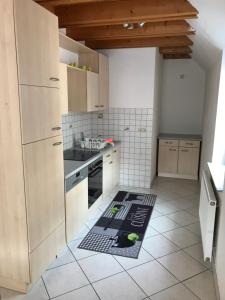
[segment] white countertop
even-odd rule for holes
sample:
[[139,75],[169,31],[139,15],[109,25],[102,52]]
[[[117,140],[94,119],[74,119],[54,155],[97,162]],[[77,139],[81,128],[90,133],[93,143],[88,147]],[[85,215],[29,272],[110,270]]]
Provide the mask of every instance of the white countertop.
[[175,139],[182,140],[193,140],[200,141],[202,140],[202,136],[201,135],[187,134],[181,134],[165,133],[161,133],[158,135],[158,139],[173,139],[177,140]]
[[224,190],[224,186],[225,170],[225,165],[218,164],[212,163],[208,163],[209,170],[214,184],[218,192],[222,192]]

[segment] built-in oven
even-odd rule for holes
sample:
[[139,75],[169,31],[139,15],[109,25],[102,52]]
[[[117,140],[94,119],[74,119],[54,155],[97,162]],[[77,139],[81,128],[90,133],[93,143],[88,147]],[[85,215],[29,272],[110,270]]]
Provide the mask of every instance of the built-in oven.
[[88,170],[88,202],[89,208],[93,205],[98,198],[102,195],[102,184],[103,178],[102,180],[103,172],[103,158],[101,157],[97,159],[94,162],[89,165]]

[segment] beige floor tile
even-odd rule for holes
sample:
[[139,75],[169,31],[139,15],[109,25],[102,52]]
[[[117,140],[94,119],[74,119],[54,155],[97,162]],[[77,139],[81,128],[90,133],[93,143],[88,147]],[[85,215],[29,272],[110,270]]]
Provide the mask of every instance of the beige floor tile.
[[47,289],[49,293],[50,297],[55,297],[71,291],[86,285],[89,284],[89,283],[84,274],[76,262],[74,262],[54,269],[48,270],[48,271],[44,273],[43,278],[44,281]]
[[181,284],[179,284],[158,293],[158,294],[151,296],[151,300],[200,300],[196,296]]
[[94,287],[96,291],[102,300],[139,300],[144,299],[146,295],[143,292],[137,285],[130,277],[126,272],[125,272],[118,274],[105,279],[99,281],[93,284]]
[[82,239],[87,235],[90,230],[85,224],[84,226],[82,226],[78,233],[74,236],[74,240],[78,239]]
[[182,226],[188,225],[193,223],[199,220],[187,212],[183,211],[180,211],[172,214],[167,215],[167,217],[168,217],[174,221],[175,222]]
[[91,285],[89,285],[81,288],[65,294],[54,299],[57,300],[99,300],[99,299]]
[[48,268],[49,269],[53,268],[70,263],[75,261],[75,259],[68,248],[69,247],[65,247],[63,250],[56,259],[52,262]]
[[94,219],[99,219],[101,217],[102,213],[102,211],[98,208],[90,214],[89,215],[87,221]]
[[155,218],[162,216],[161,212],[160,214],[156,209],[154,209],[151,216],[152,219]]
[[173,285],[177,283],[177,280],[165,269],[156,261],[153,261],[131,269],[127,271],[137,283],[146,293],[149,296]]
[[128,269],[135,267],[144,263],[154,260],[154,258],[147,252],[142,248],[141,249],[138,258],[138,259],[131,258],[119,256],[114,256],[115,259],[121,264],[123,268],[127,270]]
[[173,253],[171,254],[158,259],[159,262],[167,269],[177,278],[180,280],[184,280],[199,273],[205,271],[206,267],[199,263],[183,251],[178,251],[180,252]]
[[93,219],[91,219],[86,222],[86,226],[90,229],[92,229],[92,227],[96,224],[99,219],[97,218]]
[[167,204],[167,202],[163,203],[157,203],[156,201],[155,208],[156,210],[163,215],[169,214],[180,210],[180,208],[179,208],[172,203],[171,203],[172,201],[168,202]]
[[196,223],[191,224],[187,226],[184,227],[187,229],[198,236],[201,237],[201,235],[200,222],[196,222]]
[[82,241],[82,239],[78,239],[80,240],[76,240],[69,243],[69,245],[68,245],[76,259],[78,260],[89,257],[90,256],[92,256],[98,254],[98,252],[91,251],[83,249],[76,248],[78,247],[78,246]]
[[207,262],[204,262],[203,255],[203,253],[202,244],[198,244],[184,249],[183,250],[191,256],[206,266],[206,267],[211,268],[211,263]]
[[27,294],[23,294],[13,291],[1,288],[0,289],[0,299],[3,300],[45,300],[49,299],[48,295],[44,286],[42,279],[40,279]]
[[173,204],[176,208],[177,207],[178,210],[182,209],[182,210],[190,208],[196,205],[196,202],[193,200],[188,200],[184,198],[181,198],[174,200],[170,202],[172,206]]
[[188,230],[184,228],[179,228],[162,234],[174,243],[179,247],[181,248],[185,248],[192,245],[196,244],[200,242],[200,238]]
[[144,240],[143,244],[142,244],[144,249],[148,251],[154,258],[158,258],[163,256],[174,252],[179,250],[179,248],[163,236],[161,235],[157,235]]
[[106,254],[99,254],[80,260],[79,263],[84,272],[91,282],[95,282],[96,281],[115,274],[123,271],[123,269],[119,264],[113,257],[113,256]]
[[145,239],[149,237],[155,236],[161,234],[159,232],[154,229],[154,228],[149,225],[145,233]]
[[179,225],[170,219],[166,216],[161,216],[163,217],[160,217],[153,219],[150,220],[150,226],[151,226],[156,230],[161,233],[166,232],[170,230],[172,230],[176,228],[181,227]]
[[194,216],[199,219],[199,207],[200,206],[196,205],[190,208],[186,209],[186,211]]
[[216,296],[212,273],[210,271],[206,271],[206,272],[200,274],[184,282],[184,284],[200,298],[200,299],[205,300],[215,300],[217,299]]

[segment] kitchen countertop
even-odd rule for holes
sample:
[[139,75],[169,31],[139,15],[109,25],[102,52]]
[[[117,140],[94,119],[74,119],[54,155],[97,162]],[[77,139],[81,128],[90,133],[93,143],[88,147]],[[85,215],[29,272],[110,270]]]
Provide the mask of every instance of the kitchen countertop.
[[216,189],[218,192],[222,192],[224,189],[224,185],[225,169],[225,165],[223,165],[212,163],[208,163],[209,170],[214,184]]
[[108,151],[113,148],[115,148],[119,146],[121,142],[118,141],[114,142],[114,146],[113,146],[109,144],[104,148],[98,151],[100,152],[88,160],[86,161],[80,161],[64,160],[64,178],[67,179],[77,172],[86,167],[97,159],[101,157],[103,155]]
[[158,139],[173,139],[177,140],[175,139],[182,140],[193,140],[200,141],[202,140],[202,136],[200,135],[185,134],[181,134],[165,133],[161,133],[158,135]]

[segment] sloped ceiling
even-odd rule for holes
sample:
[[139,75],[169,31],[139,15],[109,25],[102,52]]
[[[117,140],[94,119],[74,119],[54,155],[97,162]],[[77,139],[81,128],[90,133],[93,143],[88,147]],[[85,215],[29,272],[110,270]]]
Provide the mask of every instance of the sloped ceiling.
[[203,68],[208,69],[220,59],[221,59],[221,52],[225,47],[225,0],[189,0],[199,11],[199,18],[188,22],[196,29],[196,35],[192,38],[194,42],[193,53],[194,58]]

